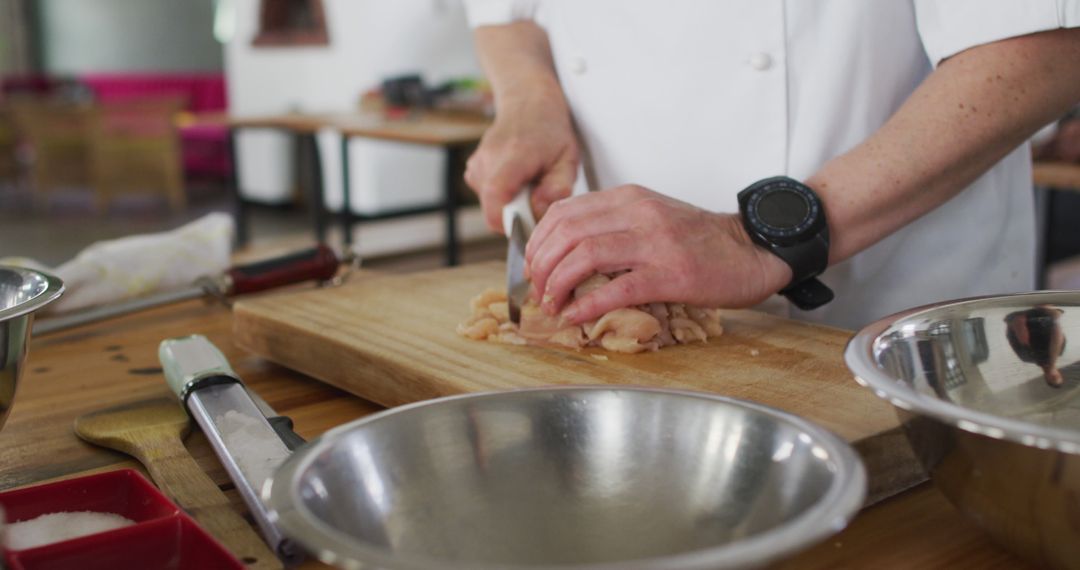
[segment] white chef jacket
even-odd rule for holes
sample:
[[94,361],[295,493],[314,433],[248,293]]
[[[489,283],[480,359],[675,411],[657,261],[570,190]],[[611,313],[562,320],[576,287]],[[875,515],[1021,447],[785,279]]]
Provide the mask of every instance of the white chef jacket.
[[[547,29],[557,72],[601,188],[633,182],[712,211],[737,212],[737,192],[758,179],[781,174],[805,180],[830,159],[851,149],[881,126],[941,59],[976,45],[1023,34],[1080,25],[1080,0],[466,0],[471,25],[477,26],[530,18]],[[1034,287],[1036,233],[1029,148],[1019,147],[952,200],[847,261],[829,268],[821,278],[837,293],[835,301],[810,313],[792,308],[792,316],[854,329],[896,311],[947,299],[1030,290]]]

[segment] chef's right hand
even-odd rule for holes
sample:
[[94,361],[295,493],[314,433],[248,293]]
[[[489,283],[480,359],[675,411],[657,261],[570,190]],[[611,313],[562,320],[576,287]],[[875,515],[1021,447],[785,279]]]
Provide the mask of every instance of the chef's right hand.
[[476,151],[467,162],[464,180],[478,193],[488,226],[494,231],[503,232],[502,209],[524,186],[532,184],[532,208],[538,220],[553,202],[569,196],[576,177],[580,159],[579,148],[568,111],[562,102],[538,101],[533,103],[508,104],[501,108],[494,123],[485,133]]

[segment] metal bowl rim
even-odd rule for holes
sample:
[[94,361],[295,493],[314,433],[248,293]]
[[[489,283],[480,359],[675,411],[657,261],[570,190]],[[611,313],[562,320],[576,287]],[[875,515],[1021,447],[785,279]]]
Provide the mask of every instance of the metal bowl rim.
[[1013,298],[1059,299],[1065,297],[1071,299],[1065,306],[1080,306],[1080,293],[1073,291],[1038,291],[1033,292],[973,297],[926,305],[899,312],[876,321],[859,330],[848,342],[844,352],[845,362],[857,381],[897,408],[931,417],[964,431],[1039,449],[1055,449],[1065,453],[1080,454],[1080,431],[1049,427],[1032,422],[1004,417],[951,403],[919,393],[903,382],[881,370],[875,363],[873,351],[877,339],[886,331],[901,321],[961,306]]
[[[262,496],[276,525],[324,563],[357,569],[374,567],[398,570],[710,570],[763,565],[802,550],[840,531],[861,508],[866,495],[867,479],[864,464],[850,445],[826,429],[802,417],[756,402],[697,391],[631,386],[562,385],[556,386],[462,394],[422,401],[389,409],[333,428],[308,444],[285,461],[263,487]],[[387,555],[385,550],[364,546],[345,537],[310,514],[298,499],[296,475],[304,470],[328,447],[345,434],[390,416],[452,400],[492,398],[526,393],[574,391],[655,393],[712,400],[765,414],[810,434],[816,443],[825,447],[835,467],[833,480],[821,498],[788,522],[729,544],[680,554],[646,559],[602,563],[563,565],[452,564],[418,556]]]
[[0,310],[0,322],[23,316],[36,311],[59,297],[64,292],[64,284],[60,279],[50,274],[32,269],[14,266],[0,265],[0,271],[8,271],[20,274],[38,276],[46,281],[46,289],[37,295],[17,305]]

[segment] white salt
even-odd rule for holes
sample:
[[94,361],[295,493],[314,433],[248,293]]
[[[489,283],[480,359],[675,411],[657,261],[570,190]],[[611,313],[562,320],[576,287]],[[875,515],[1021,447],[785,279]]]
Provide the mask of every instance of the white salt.
[[226,445],[231,451],[244,450],[241,454],[234,453],[233,457],[241,471],[245,474],[247,479],[259,490],[263,482],[270,477],[288,454],[288,450],[280,440],[274,437],[267,438],[265,421],[233,410],[229,410],[222,416],[218,416],[215,422],[220,430]]
[[4,546],[11,550],[22,550],[124,527],[134,524],[134,521],[113,513],[81,511],[79,512],[60,512],[45,514],[33,519],[7,524],[4,539]]

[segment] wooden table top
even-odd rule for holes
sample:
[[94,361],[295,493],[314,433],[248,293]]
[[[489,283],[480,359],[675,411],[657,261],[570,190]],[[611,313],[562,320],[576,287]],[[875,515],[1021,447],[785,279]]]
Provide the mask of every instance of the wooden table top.
[[[222,350],[245,383],[280,413],[294,418],[297,432],[310,439],[339,424],[376,412],[380,407],[312,379],[247,354],[233,344],[231,315],[225,307],[193,301],[151,310],[34,339],[13,412],[0,433],[0,490],[124,467],[141,468],[127,456],[81,442],[72,431],[72,422],[81,414],[127,402],[170,394],[161,373],[157,356],[157,344],[164,338],[199,333],[205,335]],[[995,545],[948,504],[932,486],[923,485],[863,511],[844,532],[781,565],[785,570],[852,568],[1026,568],[1021,562]],[[202,434],[194,433],[185,443],[199,464],[229,495],[236,509],[243,511],[243,505]],[[308,562],[303,568],[325,568],[318,562]]]
[[488,118],[428,113],[414,113],[398,118],[391,118],[376,112],[354,112],[350,113],[324,113],[314,114],[292,113],[273,115],[242,117],[229,117],[228,124],[234,128],[274,128],[309,134],[328,127],[349,136],[439,146],[463,145],[477,143],[491,123]]
[[1080,192],[1080,164],[1075,163],[1044,161],[1036,161],[1033,166],[1033,177],[1036,186],[1061,190],[1070,190]]

